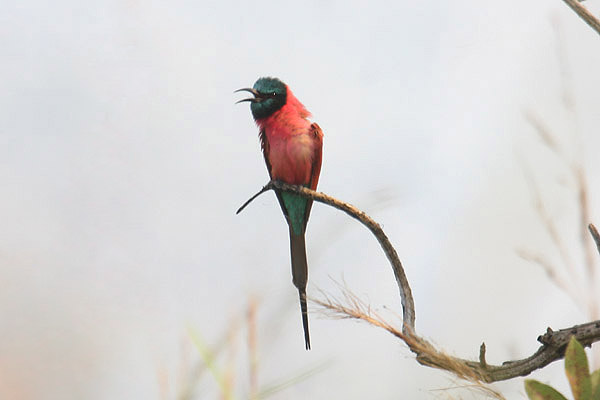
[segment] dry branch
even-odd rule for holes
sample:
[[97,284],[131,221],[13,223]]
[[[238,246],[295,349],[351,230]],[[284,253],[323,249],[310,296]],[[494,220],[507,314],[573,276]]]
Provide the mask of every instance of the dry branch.
[[276,181],[271,181],[256,194],[247,201],[237,210],[236,214],[241,212],[249,203],[261,194],[269,190],[277,189],[298,194],[332,206],[346,213],[352,217],[358,220],[370,230],[374,234],[384,251],[393,268],[394,274],[400,290],[401,301],[403,309],[403,333],[408,334],[414,332],[415,319],[414,302],[409,284],[396,251],[383,231],[379,224],[378,224],[363,212],[351,205],[324,194],[310,190],[300,186],[290,185]]
[[[388,331],[405,342],[421,364],[449,371],[459,377],[474,382],[492,382],[506,380],[520,376],[524,376],[557,360],[563,358],[565,349],[571,336],[575,336],[583,345],[588,346],[600,340],[600,320],[557,331],[548,328],[546,333],[537,338],[542,346],[531,356],[520,360],[507,361],[499,365],[487,364],[485,357],[485,344],[480,345],[479,361],[472,361],[451,356],[437,349],[430,343],[416,334],[415,325],[415,310],[411,290],[403,268],[396,251],[379,225],[365,213],[353,206],[322,193],[299,186],[290,185],[276,181],[271,181],[241,207],[238,212],[242,211],[252,200],[268,190],[278,190],[295,193],[329,205],[342,211],[361,222],[375,235],[391,264],[399,288],[403,310],[403,324],[401,332],[371,312],[370,308],[353,295],[347,294],[345,299],[350,301],[350,306],[328,299],[316,301],[320,305],[337,313],[341,316],[363,320]],[[591,224],[590,230],[600,248],[600,237]]]
[[590,223],[588,227],[589,230],[596,244],[597,249],[599,254],[600,254],[600,234],[597,229],[594,225]]
[[578,14],[578,16],[582,19],[600,35],[600,21],[592,14],[588,11],[586,7],[581,4],[579,0],[562,0],[574,11]]

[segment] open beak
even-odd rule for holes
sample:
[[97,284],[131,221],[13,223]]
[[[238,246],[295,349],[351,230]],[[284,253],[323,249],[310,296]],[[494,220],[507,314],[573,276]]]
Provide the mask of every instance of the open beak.
[[250,88],[244,88],[236,90],[235,89],[234,93],[242,91],[245,91],[253,94],[255,96],[252,98],[248,98],[240,100],[235,103],[236,104],[243,102],[250,102],[254,103],[259,102],[263,100],[260,94],[256,89]]

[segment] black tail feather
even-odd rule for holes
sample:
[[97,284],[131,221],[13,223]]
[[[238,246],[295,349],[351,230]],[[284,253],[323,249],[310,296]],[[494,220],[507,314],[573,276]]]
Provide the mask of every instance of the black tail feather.
[[304,233],[296,235],[290,226],[290,237],[291,259],[293,282],[299,292],[305,341],[305,346],[308,351],[310,348],[310,342],[308,320],[308,313],[306,301],[306,289],[308,278],[308,269],[306,256],[305,241]]
[[306,350],[311,350],[309,329],[308,314],[306,298],[306,294],[304,290],[299,290],[299,294],[303,325]]

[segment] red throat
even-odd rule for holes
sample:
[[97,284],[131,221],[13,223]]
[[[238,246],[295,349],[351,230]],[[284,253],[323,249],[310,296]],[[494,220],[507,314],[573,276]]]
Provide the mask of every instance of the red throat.
[[307,119],[312,115],[299,100],[294,95],[287,85],[286,88],[287,92],[286,103],[282,108],[266,118],[255,120],[261,130],[263,129],[269,131],[290,131],[290,133],[299,129],[304,129],[311,124]]
[[287,100],[285,105],[268,117],[255,121],[260,129],[260,136],[262,148],[271,178],[281,180],[287,183],[299,185],[310,185],[314,190],[318,181],[318,173],[321,163],[322,134],[318,125],[312,124],[307,118],[311,115],[308,111],[287,87]]

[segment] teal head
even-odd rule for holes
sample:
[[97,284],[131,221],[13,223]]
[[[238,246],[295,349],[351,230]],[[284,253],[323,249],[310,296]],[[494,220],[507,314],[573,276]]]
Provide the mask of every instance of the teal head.
[[287,96],[287,86],[280,79],[269,77],[264,77],[258,79],[252,88],[245,88],[237,90],[235,92],[244,91],[252,93],[254,97],[241,100],[236,103],[238,103],[247,101],[251,103],[251,111],[255,120],[257,120],[268,117],[280,109],[286,104]]

